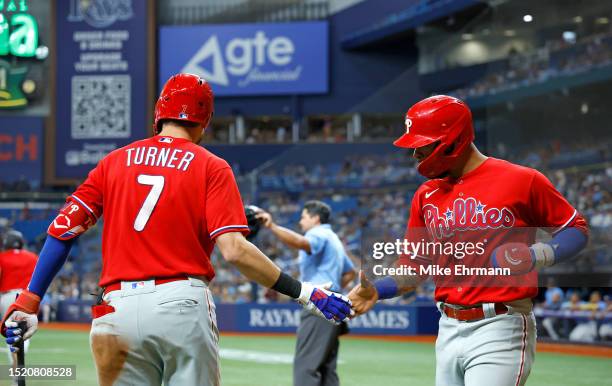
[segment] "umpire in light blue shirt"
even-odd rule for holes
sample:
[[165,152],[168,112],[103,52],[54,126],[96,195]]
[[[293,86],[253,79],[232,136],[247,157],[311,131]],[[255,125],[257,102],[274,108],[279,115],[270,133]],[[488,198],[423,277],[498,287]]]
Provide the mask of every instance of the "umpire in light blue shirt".
[[[331,283],[331,290],[339,292],[353,280],[356,274],[353,263],[347,255],[342,243],[329,224],[331,213],[330,206],[320,201],[309,201],[304,204],[299,224],[305,235],[298,233],[274,223],[271,215],[263,210],[257,216],[268,229],[284,244],[299,251],[300,280],[319,284]],[[298,329],[293,375],[294,386],[339,386],[339,380],[336,370],[339,341],[338,337],[347,326],[337,326],[303,311]]]

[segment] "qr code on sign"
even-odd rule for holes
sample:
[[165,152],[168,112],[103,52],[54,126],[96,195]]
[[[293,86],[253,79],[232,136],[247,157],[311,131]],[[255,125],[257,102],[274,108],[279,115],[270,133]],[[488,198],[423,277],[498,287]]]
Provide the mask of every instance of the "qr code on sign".
[[130,124],[131,108],[130,102],[131,90],[131,79],[129,75],[111,75],[107,76],[73,76],[72,81],[72,104],[71,135],[73,139],[114,138],[125,138],[130,136],[131,132]]

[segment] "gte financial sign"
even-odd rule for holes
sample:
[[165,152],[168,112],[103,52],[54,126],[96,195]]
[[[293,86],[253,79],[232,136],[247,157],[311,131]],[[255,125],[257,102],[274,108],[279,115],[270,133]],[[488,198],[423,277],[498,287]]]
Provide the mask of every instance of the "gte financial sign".
[[[224,25],[215,27],[202,26],[190,27],[168,27],[162,29],[160,39],[160,50],[161,84],[174,73],[179,71],[200,75],[210,83],[217,95],[277,94],[296,93],[319,93],[327,91],[327,24],[323,22],[309,22],[305,23],[249,24]],[[179,60],[183,62],[176,66],[175,62]]]
[[[271,39],[267,37],[264,31],[257,31],[253,38],[239,38],[231,39],[223,48],[219,43],[219,38],[215,35],[211,36],[184,68],[183,72],[199,74],[210,83],[225,86],[230,85],[230,79],[228,75],[237,77],[237,87],[245,87],[254,82],[284,82],[298,80],[303,66],[298,64],[288,67],[292,62],[295,49],[294,43],[287,36],[279,36]],[[205,68],[203,63],[211,59],[212,64],[212,72]]]

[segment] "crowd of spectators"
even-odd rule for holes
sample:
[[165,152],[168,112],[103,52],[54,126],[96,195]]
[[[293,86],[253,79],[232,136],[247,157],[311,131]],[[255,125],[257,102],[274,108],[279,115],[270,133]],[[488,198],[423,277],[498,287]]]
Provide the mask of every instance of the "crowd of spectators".
[[549,81],[558,77],[580,74],[597,68],[606,66],[612,63],[612,31],[587,36],[576,42],[570,42],[563,40],[549,42],[535,52],[524,54],[513,54],[504,67],[492,72],[482,79],[464,88],[456,90],[452,94],[462,99],[485,96]]
[[[258,121],[246,122],[246,126],[244,135],[239,136],[232,133],[233,138],[231,138],[230,132],[236,124],[231,122],[217,123],[207,129],[205,133],[205,143],[226,143],[230,142],[250,144],[281,144],[290,143],[294,141],[291,124],[289,121],[284,124],[271,124],[262,120]],[[300,130],[301,134],[300,141],[310,143],[339,143],[347,141],[348,124],[344,121],[334,122],[330,119],[313,119],[303,123],[304,127]]]
[[612,139],[608,138],[598,138],[600,139],[565,141],[562,145],[561,141],[554,140],[539,146],[532,146],[522,151],[515,149],[511,152],[502,144],[498,144],[492,154],[516,163],[535,168],[543,172],[560,192],[582,213],[589,219],[589,226],[596,228],[609,228],[612,224]]
[[598,290],[590,291],[578,288],[569,288],[565,290],[554,285],[554,280],[551,279],[547,288],[544,293],[544,300],[540,303],[536,304],[535,313],[538,319],[542,334],[552,340],[558,340],[563,339],[582,342],[607,341],[612,341],[612,299],[609,294],[604,295]]
[[344,187],[351,188],[372,188],[398,184],[413,183],[424,180],[416,171],[414,160],[402,152],[396,152],[391,154],[381,155],[354,155],[346,157],[342,163],[291,164],[280,167],[271,167],[261,172],[258,177],[259,185],[262,190],[272,190],[298,192],[306,190]]
[[299,133],[294,136],[292,124],[287,117],[285,122],[267,122],[265,117],[259,120],[245,121],[244,134],[236,135],[235,121],[224,120],[214,121],[207,129],[204,134],[204,144],[225,144],[229,143],[244,144],[286,144],[293,143],[297,140],[301,143],[344,143],[349,141],[356,142],[365,142],[384,139],[394,138],[402,134],[405,129],[402,118],[396,114],[376,115],[362,115],[363,120],[361,129],[358,134],[353,130],[352,115],[347,115],[337,117],[312,117],[301,122]]
[[28,192],[37,187],[37,184],[33,184],[25,178],[20,178],[15,181],[11,182],[0,181],[0,192]]

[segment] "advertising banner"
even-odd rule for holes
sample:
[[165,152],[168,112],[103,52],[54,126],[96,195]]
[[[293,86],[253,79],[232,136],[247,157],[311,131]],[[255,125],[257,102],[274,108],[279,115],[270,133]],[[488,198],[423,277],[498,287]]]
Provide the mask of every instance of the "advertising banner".
[[0,120],[0,182],[5,183],[13,183],[17,181],[26,181],[29,186],[35,188],[39,186],[42,176],[42,165],[43,131],[44,123],[42,118],[26,117],[2,117]]
[[[273,332],[290,333],[295,332],[300,320],[302,309],[299,305],[292,303],[282,303],[266,304],[247,303],[243,304],[217,304],[217,316],[219,328],[222,331],[275,333]],[[419,306],[395,306],[378,304],[373,310],[350,321],[349,326],[351,332],[356,334],[375,335],[412,335],[425,334],[429,335],[437,333],[439,313],[435,305]]]
[[211,84],[215,95],[224,96],[327,93],[328,89],[328,22],[297,22],[287,23],[239,24],[161,27],[159,33],[159,86],[163,85],[170,76],[179,72],[193,73],[201,76]]
[[147,15],[151,2],[144,0],[125,0],[119,1],[97,0],[84,1],[76,0],[56,1],[57,41],[57,64],[55,166],[55,178],[82,178],[108,153],[135,140],[144,138],[148,131],[147,125],[150,120],[146,116],[148,82],[147,77],[148,54]]

